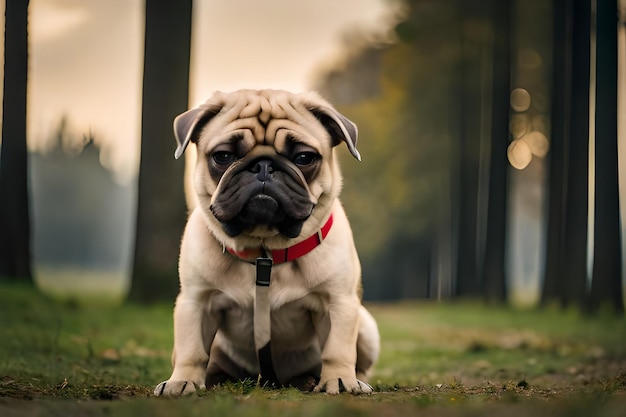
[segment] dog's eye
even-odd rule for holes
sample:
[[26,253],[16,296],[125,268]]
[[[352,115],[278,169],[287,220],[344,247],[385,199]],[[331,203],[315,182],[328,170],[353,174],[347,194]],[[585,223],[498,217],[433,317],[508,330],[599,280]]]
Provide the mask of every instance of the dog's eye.
[[294,163],[299,166],[306,166],[311,164],[317,161],[319,155],[313,152],[301,152],[297,154],[296,154],[293,160]]
[[226,165],[230,165],[231,163],[235,161],[236,157],[233,153],[226,151],[217,151],[212,154],[212,157],[215,163],[222,166]]

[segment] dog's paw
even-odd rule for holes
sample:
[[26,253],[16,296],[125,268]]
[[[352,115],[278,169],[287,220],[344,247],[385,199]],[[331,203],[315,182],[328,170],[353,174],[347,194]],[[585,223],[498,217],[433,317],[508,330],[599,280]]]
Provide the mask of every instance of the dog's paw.
[[322,381],[314,388],[314,392],[325,392],[328,394],[335,395],[341,392],[346,392],[354,394],[369,394],[373,392],[373,388],[368,384],[355,378],[335,378]]
[[189,381],[173,381],[169,380],[160,383],[155,387],[154,392],[154,396],[170,396],[174,397],[188,395],[192,394],[196,392],[196,386],[193,382]]

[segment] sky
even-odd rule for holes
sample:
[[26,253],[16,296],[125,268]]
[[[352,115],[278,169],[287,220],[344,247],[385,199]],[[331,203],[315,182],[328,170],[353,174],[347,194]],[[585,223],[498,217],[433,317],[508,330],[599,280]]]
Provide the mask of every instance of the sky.
[[[28,116],[28,136],[31,149],[44,149],[63,116],[67,117],[70,130],[78,135],[93,136],[103,147],[102,164],[113,169],[121,181],[132,181],[137,172],[139,153],[141,91],[143,54],[144,4],[142,0],[31,0],[29,25],[30,47]],[[350,31],[381,32],[388,28],[392,14],[391,0],[317,0],[313,2],[299,2],[288,0],[237,0],[221,1],[195,0],[194,5],[192,45],[190,107],[205,101],[215,90],[229,91],[241,88],[280,88],[296,91],[308,90],[316,71],[341,56],[342,41]]]

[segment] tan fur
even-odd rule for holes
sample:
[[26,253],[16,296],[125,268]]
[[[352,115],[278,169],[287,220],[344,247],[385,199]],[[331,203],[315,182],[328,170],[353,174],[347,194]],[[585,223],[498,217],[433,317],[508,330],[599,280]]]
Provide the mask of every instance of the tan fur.
[[[323,243],[300,259],[273,266],[270,293],[272,332],[272,352],[277,375],[281,381],[288,381],[312,370],[319,372],[320,380],[314,390],[337,394],[342,386],[349,393],[371,392],[371,387],[362,382],[378,356],[379,338],[375,321],[360,303],[361,270],[349,223],[338,198],[341,187],[341,176],[332,140],[326,129],[308,109],[313,106],[336,112],[328,103],[313,93],[297,95],[273,90],[243,90],[233,93],[217,93],[204,105],[188,114],[183,121],[198,120],[207,113],[220,109],[194,138],[184,129],[189,137],[179,137],[179,155],[189,142],[197,142],[198,155],[193,180],[198,203],[189,218],[182,241],[179,263],[180,290],[174,311],[174,335],[173,372],[170,378],[155,388],[156,395],[179,395],[195,391],[220,373],[236,379],[259,373],[253,335],[253,309],[255,293],[255,267],[223,251],[225,246],[238,250],[263,246],[269,250],[289,247],[317,232],[332,212],[333,226]],[[313,213],[304,223],[300,236],[291,239],[267,227],[258,227],[253,231],[233,237],[227,235],[209,208],[216,195],[222,192],[219,182],[214,181],[209,172],[207,161],[213,149],[232,136],[234,131],[242,135],[247,151],[257,148],[265,152],[283,152],[288,135],[317,150],[323,161],[318,174],[308,185],[311,200],[317,203]]]

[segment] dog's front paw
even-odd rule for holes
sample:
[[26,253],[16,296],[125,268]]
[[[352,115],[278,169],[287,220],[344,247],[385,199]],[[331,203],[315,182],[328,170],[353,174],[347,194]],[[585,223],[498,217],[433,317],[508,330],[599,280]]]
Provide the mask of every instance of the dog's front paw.
[[175,381],[170,380],[159,383],[155,388],[154,391],[154,396],[181,396],[188,395],[192,394],[196,392],[196,386],[193,382],[189,381]]
[[335,395],[341,392],[346,392],[354,394],[369,394],[373,392],[373,388],[368,384],[355,378],[333,378],[331,379],[323,380],[314,388],[314,392],[325,392],[328,394]]

